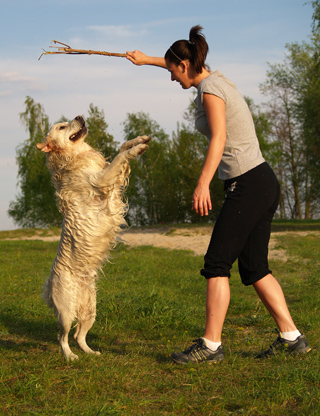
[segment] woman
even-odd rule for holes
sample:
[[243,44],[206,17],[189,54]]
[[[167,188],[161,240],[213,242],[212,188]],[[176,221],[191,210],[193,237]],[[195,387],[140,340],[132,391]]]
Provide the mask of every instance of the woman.
[[189,40],[177,40],[167,51],[164,58],[148,56],[139,51],[127,52],[127,59],[137,65],[151,65],[167,68],[171,75],[171,80],[179,82],[183,89],[197,88],[195,124],[197,129],[208,138],[209,143],[205,162],[193,195],[193,209],[200,215],[207,215],[212,207],[209,188],[210,182],[218,168],[219,177],[225,181],[226,197],[214,228],[201,274],[207,279],[206,314],[206,323],[204,335],[183,352],[172,354],[172,358],[176,363],[198,362],[202,361],[215,362],[223,360],[224,356],[221,341],[222,330],[230,299],[229,281],[232,264],[238,259],[239,271],[243,284],[252,285],[276,323],[280,331],[276,340],[268,350],[258,354],[259,358],[273,355],[279,350],[285,349],[289,352],[304,353],[310,350],[306,338],[297,329],[291,317],[280,285],[272,275],[268,267],[268,246],[271,230],[271,222],[279,202],[279,184],[272,170],[265,161],[261,153],[252,118],[248,107],[233,83],[223,76],[219,71],[211,72],[205,63],[208,47],[199,25],[190,29]]

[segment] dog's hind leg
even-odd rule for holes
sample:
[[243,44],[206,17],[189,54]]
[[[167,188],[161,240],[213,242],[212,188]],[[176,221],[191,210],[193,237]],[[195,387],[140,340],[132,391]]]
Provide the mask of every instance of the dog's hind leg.
[[52,305],[56,314],[60,328],[60,333],[58,337],[62,352],[67,360],[74,360],[78,358],[71,350],[68,341],[68,336],[73,322],[76,316],[76,304],[74,300],[76,295],[74,285],[69,283],[71,280],[69,274],[66,273],[54,276],[52,283],[51,292]]
[[95,317],[93,317],[88,319],[79,321],[78,323],[77,330],[74,336],[79,346],[85,353],[89,354],[93,354],[100,355],[100,353],[101,352],[92,350],[87,344],[86,340],[86,336],[88,332],[91,328],[95,320]]
[[78,316],[78,321],[76,333],[74,334],[74,338],[77,342],[79,346],[85,353],[90,354],[95,354],[100,355],[100,352],[92,350],[87,344],[86,340],[86,336],[88,332],[91,328],[95,320],[96,312],[96,291],[94,281],[90,284],[82,284],[79,295]]
[[67,318],[68,317],[59,317],[60,330],[60,334],[58,338],[61,348],[62,351],[66,359],[69,360],[74,361],[72,360],[78,359],[78,356],[71,351],[68,341],[68,336],[71,328],[72,322],[72,320]]

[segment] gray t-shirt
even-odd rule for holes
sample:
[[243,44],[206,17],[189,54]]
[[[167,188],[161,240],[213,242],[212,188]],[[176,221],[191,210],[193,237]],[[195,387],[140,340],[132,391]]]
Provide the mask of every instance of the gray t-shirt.
[[224,180],[233,178],[241,175],[259,165],[265,161],[261,153],[258,140],[256,135],[255,128],[251,113],[246,103],[234,84],[218,71],[214,71],[198,85],[198,95],[195,100],[196,107],[195,122],[196,129],[210,140],[211,136],[206,114],[203,105],[203,94],[207,93],[215,95],[221,98],[225,102],[226,114],[226,143],[221,161],[218,170],[219,178]]

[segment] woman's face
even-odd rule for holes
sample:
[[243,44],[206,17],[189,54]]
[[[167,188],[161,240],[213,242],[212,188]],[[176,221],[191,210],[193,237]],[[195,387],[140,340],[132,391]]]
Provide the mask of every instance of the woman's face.
[[183,89],[188,89],[192,86],[192,82],[189,78],[187,68],[187,62],[185,61],[181,61],[179,65],[177,66],[169,61],[167,60],[166,59],[166,64],[167,68],[171,75],[171,81],[175,81],[179,83]]

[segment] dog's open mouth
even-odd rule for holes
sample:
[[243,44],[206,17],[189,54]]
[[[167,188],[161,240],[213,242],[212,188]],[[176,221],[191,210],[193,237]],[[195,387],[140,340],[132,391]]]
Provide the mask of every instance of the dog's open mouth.
[[69,140],[73,141],[77,141],[84,133],[85,135],[86,130],[86,126],[84,125],[78,132],[74,134],[69,137]]

